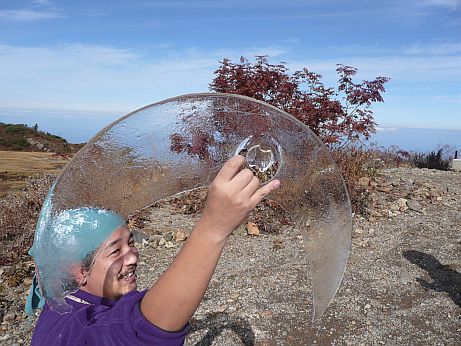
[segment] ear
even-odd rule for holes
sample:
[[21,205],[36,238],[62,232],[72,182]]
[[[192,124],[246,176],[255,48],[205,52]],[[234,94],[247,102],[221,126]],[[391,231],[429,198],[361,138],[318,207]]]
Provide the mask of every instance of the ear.
[[71,265],[70,271],[72,275],[79,285],[79,286],[83,286],[86,284],[88,272],[84,270],[82,264],[78,263]]

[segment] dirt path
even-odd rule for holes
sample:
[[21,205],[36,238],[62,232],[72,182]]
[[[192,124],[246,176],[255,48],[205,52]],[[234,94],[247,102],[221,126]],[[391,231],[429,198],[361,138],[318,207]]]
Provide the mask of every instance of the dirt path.
[[[310,288],[309,267],[298,232],[285,227],[280,234],[262,235],[258,237],[236,234],[231,237],[203,302],[192,321],[192,331],[187,340],[186,345],[301,345],[314,344],[325,345],[390,344],[408,345],[412,344],[459,345],[461,330],[461,173],[408,169],[386,170],[368,185],[371,191],[370,218],[355,217],[355,231],[350,258],[342,286],[322,319],[317,324],[312,324],[312,300]],[[165,207],[149,209],[146,213],[151,222],[146,221],[146,230],[153,234],[162,231],[164,235],[152,236],[140,244],[141,260],[139,268],[140,286],[145,288],[158,277],[179,250],[182,231],[190,229],[198,215],[179,215]],[[19,311],[25,292],[22,284],[10,292],[0,291],[3,300],[16,300],[13,305],[1,303],[5,310],[0,333],[0,344],[27,344],[31,330]],[[0,283],[4,288],[7,277],[3,273]]]

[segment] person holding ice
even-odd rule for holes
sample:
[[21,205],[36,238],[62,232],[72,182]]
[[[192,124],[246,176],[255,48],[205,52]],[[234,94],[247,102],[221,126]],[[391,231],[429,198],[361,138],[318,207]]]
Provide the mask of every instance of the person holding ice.
[[[71,264],[68,269],[79,289],[65,297],[66,303],[71,306],[71,312],[63,314],[53,311],[47,303],[39,316],[32,338],[31,345],[182,345],[189,330],[188,322],[201,302],[227,240],[232,231],[243,222],[249,213],[263,198],[280,186],[280,180],[273,180],[263,186],[249,169],[243,168],[245,157],[237,155],[226,162],[208,189],[208,195],[203,214],[180,252],[169,267],[149,289],[137,292],[136,271],[139,255],[134,243],[133,235],[126,226],[122,218],[115,212],[85,207],[65,211],[65,225],[55,224],[65,232],[73,232],[74,245],[79,244],[81,262]],[[97,233],[111,235],[103,238],[96,248],[85,245],[85,237],[97,238]],[[31,289],[31,295],[38,290]]]

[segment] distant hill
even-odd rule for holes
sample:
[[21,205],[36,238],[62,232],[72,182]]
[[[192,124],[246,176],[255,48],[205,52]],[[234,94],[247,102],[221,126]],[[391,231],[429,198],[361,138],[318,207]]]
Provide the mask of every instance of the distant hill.
[[24,124],[6,124],[0,122],[0,150],[9,151],[47,152],[62,153],[75,153],[86,143],[78,144],[72,144],[67,142],[67,140],[59,136],[38,130],[38,126],[34,127],[29,127]]

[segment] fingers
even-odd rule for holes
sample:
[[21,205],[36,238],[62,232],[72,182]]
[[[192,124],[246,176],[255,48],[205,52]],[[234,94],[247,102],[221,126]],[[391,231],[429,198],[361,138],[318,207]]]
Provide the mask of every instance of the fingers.
[[244,157],[240,155],[236,155],[230,159],[226,162],[218,173],[216,177],[217,180],[230,181],[237,174],[244,164],[245,159]]
[[253,195],[258,189],[260,185],[260,181],[259,180],[256,176],[255,177],[251,171],[252,176],[251,179],[244,188],[243,191],[243,192],[247,197],[249,200]]
[[243,168],[245,159],[242,155],[236,155],[227,161],[223,166],[215,178],[215,182],[219,184],[225,182],[229,182],[237,189],[233,191],[239,191],[244,194],[249,201],[253,209],[265,196],[280,186],[280,180],[274,180],[258,189],[260,185],[259,179],[253,175],[253,174],[249,169]]
[[[248,184],[252,181],[253,178],[255,178],[252,171],[248,169],[245,168],[240,171],[236,174],[232,180],[236,187],[240,190],[244,190]],[[258,183],[259,185],[259,180]]]
[[254,193],[251,197],[251,205],[254,207],[266,196],[276,189],[280,186],[280,181],[278,180],[274,180],[263,186],[255,192]]

